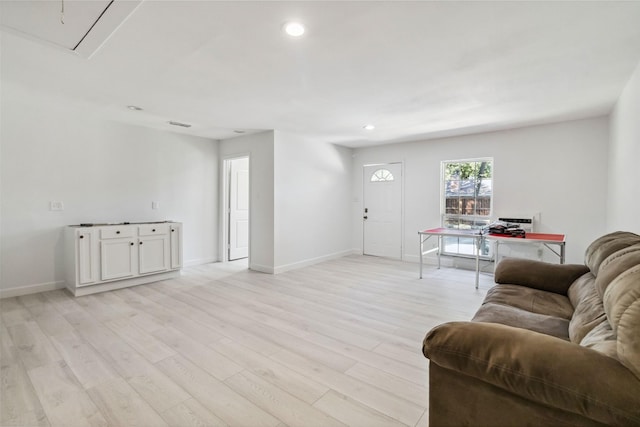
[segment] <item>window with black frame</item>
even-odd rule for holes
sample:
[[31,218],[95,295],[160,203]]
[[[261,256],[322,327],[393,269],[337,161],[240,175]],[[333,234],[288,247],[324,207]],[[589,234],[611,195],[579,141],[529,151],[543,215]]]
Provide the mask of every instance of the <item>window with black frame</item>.
[[[466,160],[443,161],[441,166],[442,172],[442,199],[441,203],[442,217],[442,227],[446,228],[466,230],[480,229],[490,223],[492,212],[492,193],[493,159],[489,158]],[[461,237],[444,237],[442,252],[449,255],[475,256],[474,239]],[[485,241],[480,249],[480,256],[485,257],[491,257],[491,246]]]

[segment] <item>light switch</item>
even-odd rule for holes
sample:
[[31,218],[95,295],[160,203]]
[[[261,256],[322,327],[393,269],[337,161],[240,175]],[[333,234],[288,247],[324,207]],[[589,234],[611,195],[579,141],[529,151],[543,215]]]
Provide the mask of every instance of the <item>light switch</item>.
[[61,201],[50,201],[50,211],[63,211],[64,209],[64,203]]

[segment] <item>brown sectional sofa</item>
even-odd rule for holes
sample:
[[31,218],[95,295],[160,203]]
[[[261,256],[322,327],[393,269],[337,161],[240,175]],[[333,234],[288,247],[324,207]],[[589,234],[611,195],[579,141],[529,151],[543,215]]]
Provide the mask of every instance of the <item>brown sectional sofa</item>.
[[495,270],[496,286],[489,290],[483,304],[470,322],[452,322],[437,326],[428,333],[423,342],[423,353],[429,360],[429,422],[431,427],[472,425],[493,426],[548,425],[557,426],[640,425],[640,236],[627,232],[614,232],[595,240],[586,250],[585,265],[560,265],[520,259],[504,259]]

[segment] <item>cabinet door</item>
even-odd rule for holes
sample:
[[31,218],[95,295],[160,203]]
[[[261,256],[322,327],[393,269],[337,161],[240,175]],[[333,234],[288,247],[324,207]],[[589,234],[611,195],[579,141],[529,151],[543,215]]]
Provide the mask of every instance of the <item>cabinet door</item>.
[[80,230],[76,232],[76,246],[78,277],[78,281],[80,285],[89,284],[97,281],[98,279],[97,245],[96,234],[93,230]]
[[139,270],[140,274],[153,273],[168,270],[170,264],[169,239],[169,235],[159,235],[159,236],[140,237],[138,248],[139,248]]
[[137,262],[135,242],[131,239],[114,239],[110,240],[103,240],[100,242],[101,256],[101,280],[110,280],[132,276],[136,274],[137,270]]
[[170,224],[170,233],[171,269],[178,269],[182,267],[182,225],[176,223],[174,224]]

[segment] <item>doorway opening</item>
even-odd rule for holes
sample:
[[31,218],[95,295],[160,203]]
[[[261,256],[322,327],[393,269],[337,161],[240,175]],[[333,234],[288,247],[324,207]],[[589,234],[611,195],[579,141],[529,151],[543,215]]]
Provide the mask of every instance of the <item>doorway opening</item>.
[[250,203],[249,169],[249,156],[224,159],[223,187],[224,209],[223,216],[224,220],[223,247],[223,261],[227,262],[231,261],[248,260],[250,252],[249,247],[250,223],[249,207]]

